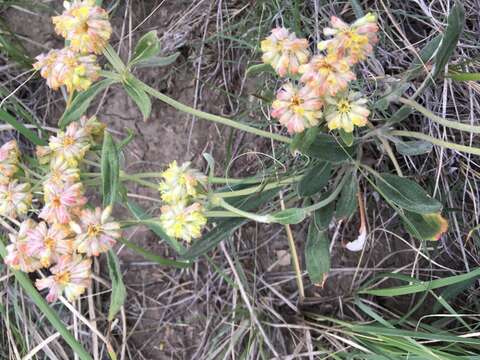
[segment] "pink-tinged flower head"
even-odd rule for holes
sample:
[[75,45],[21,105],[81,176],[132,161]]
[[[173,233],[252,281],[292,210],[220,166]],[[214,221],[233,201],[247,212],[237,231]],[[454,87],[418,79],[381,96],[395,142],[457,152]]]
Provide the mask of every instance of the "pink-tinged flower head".
[[80,223],[70,223],[72,229],[75,231],[76,235],[74,242],[75,249],[80,253],[84,253],[88,256],[96,256],[109,250],[121,236],[120,224],[109,220],[111,212],[111,207],[109,206],[102,211],[98,206],[95,210],[86,209],[82,211],[79,217]]
[[66,160],[59,157],[56,157],[51,161],[50,166],[50,171],[47,178],[44,183],[44,186],[48,187],[55,186],[62,186],[66,184],[74,184],[80,180],[80,170],[76,167],[72,167]]
[[103,8],[96,6],[94,0],[74,0],[73,2],[64,2],[65,10],[60,16],[54,16],[52,20],[55,26],[56,32],[70,42],[70,46],[74,51],[82,53],[93,53],[100,54],[107,44],[112,32],[112,28],[108,18],[108,14]]
[[35,227],[27,232],[28,241],[27,242],[27,252],[29,256],[39,259],[39,260],[43,267],[48,267],[52,264],[58,261],[61,256],[71,254],[73,250],[72,240],[67,238],[67,234],[62,227],[55,224],[49,227],[45,222],[42,222]]
[[30,184],[26,183],[18,183],[18,180],[13,180],[7,184],[0,184],[0,215],[12,218],[17,218],[17,216],[21,216],[26,215],[31,205],[32,199],[31,188]]
[[6,247],[7,253],[5,260],[6,264],[16,270],[20,270],[26,272],[32,272],[41,268],[42,266],[37,258],[32,257],[28,255],[28,241],[27,235],[28,231],[36,226],[36,222],[30,219],[27,219],[21,223],[17,234],[9,234],[10,244]]
[[81,255],[75,254],[60,257],[57,264],[49,269],[53,275],[36,281],[36,286],[39,290],[50,289],[46,297],[47,301],[52,302],[56,300],[64,293],[68,301],[72,302],[82,294],[91,283],[91,259],[85,259]]
[[287,83],[278,91],[276,99],[273,103],[271,115],[279,120],[281,124],[287,127],[289,133],[299,133],[308,128],[318,125],[322,114],[321,109],[323,105],[322,101],[316,93],[310,87],[306,86],[299,88],[294,87],[291,83]]
[[97,63],[97,59],[95,55],[81,55],[74,52],[69,47],[58,50],[51,50],[46,54],[42,54],[36,57],[37,62],[33,66],[36,70],[40,70],[41,76],[47,80],[47,85],[54,90],[58,90],[61,86],[65,86],[68,92],[87,90],[99,76],[100,67]]
[[50,137],[49,144],[50,149],[54,152],[54,156],[66,160],[72,167],[76,167],[79,160],[83,159],[90,146],[87,132],[76,122],[72,122],[66,128],[65,132],[61,131],[55,136]]
[[20,154],[16,140],[12,140],[0,146],[0,184],[6,184],[10,182],[11,177],[15,174],[18,169],[19,157]]
[[377,31],[378,33],[377,16],[369,12],[368,14],[349,25],[344,22],[340,19],[334,16],[331,19],[331,27],[324,28],[324,34],[328,36],[334,36],[334,38],[318,43],[319,50],[327,49],[330,53],[334,53],[341,57],[345,58],[350,64],[354,64],[364,59],[373,52],[373,45],[378,42]]
[[83,187],[81,183],[76,183],[74,184],[61,186],[57,186],[50,184],[44,187],[45,204],[39,215],[39,217],[43,219],[50,224],[57,223],[62,224],[66,224],[70,222],[72,217],[71,213],[76,208],[84,205],[87,200],[83,195]]
[[307,62],[310,55],[308,48],[308,41],[305,39],[298,39],[294,33],[290,33],[286,28],[276,28],[272,30],[271,35],[261,42],[261,49],[263,53],[262,59],[264,63],[271,65],[280,76],[285,76],[289,74],[297,74],[299,67]]
[[300,73],[302,74],[301,81],[306,84],[320,96],[335,96],[338,92],[343,91],[347,88],[349,82],[357,77],[355,75],[351,70],[349,64],[344,60],[338,57],[334,54],[330,54],[326,56],[317,55],[312,58],[308,64],[305,64],[300,67]]
[[342,129],[346,132],[349,133],[353,132],[354,126],[366,126],[370,112],[365,106],[367,102],[366,98],[361,97],[361,94],[352,92],[350,94],[333,98],[327,98],[327,106],[325,112],[328,128],[332,130],[335,129]]

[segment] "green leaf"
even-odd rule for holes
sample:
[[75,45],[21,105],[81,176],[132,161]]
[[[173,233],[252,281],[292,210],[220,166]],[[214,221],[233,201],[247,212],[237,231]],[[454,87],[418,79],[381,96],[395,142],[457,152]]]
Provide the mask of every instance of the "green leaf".
[[420,140],[416,141],[400,141],[395,144],[396,149],[401,155],[408,156],[413,156],[426,154],[431,152],[433,145],[432,143]]
[[104,207],[111,205],[115,203],[119,185],[119,176],[120,170],[119,157],[116,145],[111,135],[107,132],[105,132],[101,157],[101,173],[102,187],[103,203]]
[[364,12],[362,7],[358,0],[350,0],[351,5],[357,19],[361,18],[364,16]]
[[[77,341],[73,335],[65,326],[62,320],[53,309],[53,307],[48,304],[40,294],[32,283],[28,275],[20,271],[11,269],[11,271],[20,285],[28,296],[54,328],[56,329],[63,339],[79,357],[82,360],[92,360],[92,358],[82,345]],[[7,254],[5,246],[2,240],[0,240],[0,256],[4,259]]]
[[342,140],[345,144],[347,147],[351,147],[353,145],[354,141],[354,137],[353,132],[347,132],[342,129],[339,129],[339,133]]
[[301,222],[305,219],[306,215],[305,211],[303,209],[299,208],[289,208],[291,209],[282,210],[270,215],[270,219],[271,218],[273,222],[281,224],[297,224]]
[[315,141],[320,131],[320,127],[312,127],[314,128],[309,128],[303,132],[296,134],[293,139],[290,145],[290,149],[293,154],[297,151],[302,153],[306,153],[311,146]]
[[152,105],[151,100],[148,94],[144,90],[139,87],[133,82],[128,79],[123,82],[123,84],[125,89],[127,93],[136,104],[140,110],[143,116],[143,120],[146,121],[151,113]]
[[322,161],[313,167],[303,176],[298,185],[297,191],[298,195],[302,197],[311,196],[317,193],[323,189],[327,184],[330,178],[332,170],[332,164],[326,161]]
[[348,174],[344,175],[349,177],[343,189],[337,202],[336,209],[336,217],[340,219],[341,218],[348,218],[356,211],[358,206],[357,202],[357,198],[358,186],[357,180],[353,174]]
[[[314,216],[314,220],[315,224],[319,231],[323,231],[328,230],[328,228],[332,220],[335,208],[335,202],[333,201],[331,202],[325,206],[315,211]],[[326,197],[324,195],[323,199]]]
[[270,66],[272,65],[260,63],[262,64],[257,64],[249,66],[246,72],[247,77],[248,76],[255,76],[265,72],[265,73],[276,74],[275,70]]
[[149,229],[162,239],[179,254],[183,254],[186,250],[177,240],[167,235],[165,231],[158,221],[147,221],[149,218],[148,214],[139,206],[135,203],[127,199],[125,202],[128,208],[137,220],[144,221],[142,224],[146,225]]
[[[183,258],[191,260],[203,255],[216,246],[223,240],[231,235],[231,233],[250,220],[243,218],[233,218],[231,219],[220,219],[216,221],[217,226],[212,230],[200,239],[192,244],[192,245],[184,255],[183,253]],[[263,192],[255,196],[245,199],[245,197],[234,199],[228,199],[231,204],[232,205],[245,211],[250,211],[259,207],[274,198],[278,194],[278,190],[272,190]]]
[[[471,278],[461,282],[451,285],[445,288],[440,294],[440,298],[444,300],[448,303],[457,297],[457,296],[473,286],[476,280],[475,278]],[[432,314],[437,314],[442,307],[441,303],[437,300],[432,309]]]
[[305,249],[305,256],[307,272],[312,282],[318,284],[323,283],[325,276],[330,270],[331,263],[330,260],[330,255],[329,251],[330,241],[325,231],[323,231],[318,227],[314,217],[311,222],[310,222]]
[[331,135],[320,133],[316,138],[309,148],[304,151],[304,154],[310,156],[323,160],[328,161],[335,163],[340,163],[352,159],[353,155],[353,148],[346,147],[342,144],[335,138]]
[[432,241],[436,241],[440,238],[442,234],[446,232],[448,228],[448,224],[447,220],[442,217],[440,213],[424,214],[418,214],[413,212],[405,211],[402,221],[406,229],[412,236],[421,240]]
[[443,35],[441,44],[435,56],[435,68],[432,75],[434,79],[443,72],[445,67],[449,61],[456,47],[463,30],[465,22],[465,12],[462,4],[458,0],[453,7],[447,19],[447,26]]
[[480,81],[480,73],[476,72],[475,73],[459,72],[449,72],[447,76],[449,78],[456,81]]
[[129,64],[130,67],[141,61],[144,61],[158,55],[160,51],[160,42],[158,38],[156,30],[152,30],[141,37],[138,42],[135,48],[132,59]]
[[180,55],[180,54],[181,53],[177,52],[173,54],[165,57],[154,56],[150,58],[143,60],[139,61],[135,64],[135,68],[159,67],[162,67],[170,65],[175,62]]
[[97,94],[118,81],[111,79],[104,79],[94,84],[87,90],[76,94],[72,101],[70,105],[65,111],[60,119],[58,124],[60,128],[64,128],[70,123],[77,120],[86,113],[91,102]]
[[389,297],[412,294],[435,289],[455,284],[474,278],[480,278],[480,268],[477,268],[464,274],[428,281],[419,281],[415,278],[411,278],[411,284],[407,285],[382,289],[378,289],[362,290],[358,292],[361,294],[366,294],[385,297]]
[[4,121],[16,129],[17,131],[34,144],[44,146],[48,144],[46,140],[40,138],[32,131],[16,120],[16,118],[11,115],[7,112],[0,108],[0,120]]
[[442,211],[442,207],[441,203],[427,194],[417,183],[411,180],[387,173],[382,173],[377,179],[377,185],[380,193],[389,201],[403,209],[420,214],[428,214]]
[[111,249],[107,253],[107,259],[109,271],[110,278],[112,283],[112,289],[108,317],[108,321],[112,321],[120,310],[124,303],[127,295],[126,289],[123,280],[120,268],[119,261],[115,253]]

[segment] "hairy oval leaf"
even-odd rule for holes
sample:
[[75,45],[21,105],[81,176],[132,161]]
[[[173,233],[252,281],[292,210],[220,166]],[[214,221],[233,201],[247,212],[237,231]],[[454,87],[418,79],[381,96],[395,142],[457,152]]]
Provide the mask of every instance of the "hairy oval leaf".
[[113,205],[116,199],[119,183],[119,176],[120,168],[118,150],[112,136],[107,132],[105,132],[101,157],[101,170],[102,188],[103,202],[104,206]]
[[357,199],[358,185],[357,180],[353,174],[344,175],[350,177],[343,188],[336,206],[336,218],[347,218],[351,216],[357,209]]
[[377,179],[377,185],[382,195],[389,201],[403,209],[420,214],[428,214],[441,211],[442,205],[439,201],[429,196],[422,187],[421,187],[415,182],[411,180],[387,173],[383,173]]
[[330,270],[330,255],[329,251],[330,241],[325,231],[319,230],[314,219],[310,222],[305,249],[305,256],[307,272],[310,278],[313,283],[322,283],[326,275]]
[[108,316],[108,320],[112,321],[120,310],[124,303],[127,295],[121,272],[118,258],[115,253],[111,249],[107,253],[107,259],[109,271],[110,278],[112,282],[112,288],[110,304]]
[[311,196],[317,193],[323,189],[327,184],[330,178],[332,169],[332,164],[326,161],[322,161],[316,165],[305,174],[300,181],[297,189],[298,195],[302,197]]

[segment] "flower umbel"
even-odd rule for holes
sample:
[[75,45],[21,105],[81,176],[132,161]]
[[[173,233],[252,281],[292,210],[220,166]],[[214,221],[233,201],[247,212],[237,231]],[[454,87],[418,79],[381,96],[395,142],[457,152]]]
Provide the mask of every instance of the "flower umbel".
[[67,238],[67,234],[62,226],[55,224],[49,227],[45,222],[40,222],[35,228],[28,230],[27,235],[28,235],[27,248],[28,255],[38,259],[43,267],[48,267],[53,263],[57,262],[60,256],[71,254],[73,250],[72,241]]
[[290,33],[286,28],[276,28],[272,30],[271,35],[261,42],[261,49],[263,53],[262,59],[264,63],[271,65],[280,76],[285,76],[288,74],[298,74],[299,66],[306,63],[310,55],[308,48],[308,41],[305,39],[298,39],[294,33]]
[[327,106],[325,112],[327,122],[329,130],[338,129],[342,129],[346,132],[349,133],[353,132],[354,126],[363,126],[367,124],[368,118],[370,111],[365,106],[367,99],[361,97],[361,94],[353,92],[344,96],[340,96],[336,98],[327,98]]
[[68,301],[72,302],[81,295],[90,284],[91,282],[91,259],[84,259],[81,255],[75,254],[61,257],[56,265],[50,268],[52,275],[50,276],[36,281],[36,287],[40,290],[48,288],[49,290],[47,297],[46,296],[47,301],[52,302],[58,299],[58,297],[64,293]]
[[66,160],[71,166],[76,166],[78,161],[84,157],[90,146],[88,134],[84,128],[80,127],[80,123],[73,122],[68,125],[65,132],[61,131],[55,136],[50,137],[49,142],[49,147],[54,153],[54,157]]
[[171,204],[181,201],[189,197],[195,198],[206,182],[206,176],[196,169],[190,167],[190,163],[186,162],[179,166],[175,160],[169,166],[162,174],[163,181],[159,185],[159,189],[161,193],[162,199],[164,202]]
[[297,88],[290,83],[287,83],[278,91],[276,100],[272,103],[272,116],[278,119],[281,124],[287,127],[289,133],[299,133],[310,127],[316,126],[319,122],[322,115],[321,109],[323,105],[322,101],[312,88],[305,86]]
[[319,50],[327,49],[329,53],[334,53],[341,57],[346,58],[350,64],[355,64],[364,59],[373,52],[373,45],[378,42],[377,31],[378,31],[377,16],[371,12],[349,25],[337,17],[332,16],[331,21],[331,27],[324,28],[324,34],[328,36],[334,36],[334,38],[318,43]]
[[71,212],[77,208],[84,205],[87,200],[83,195],[83,187],[81,183],[77,183],[69,185],[59,186],[51,184],[45,185],[45,205],[39,215],[39,217],[51,224],[55,223],[66,224],[71,220]]
[[193,203],[192,205],[188,206],[181,202],[175,204],[162,206],[160,220],[161,224],[169,236],[182,239],[188,242],[195,238],[200,238],[202,230],[206,223],[207,219],[204,214],[204,209],[202,205],[198,203]]
[[28,255],[28,239],[27,235],[29,230],[33,229],[37,225],[35,221],[31,219],[27,219],[21,223],[17,234],[9,234],[10,244],[6,247],[7,253],[5,260],[6,264],[16,270],[20,270],[26,272],[32,272],[41,268],[42,266],[39,260]]
[[8,184],[4,184],[0,185],[0,215],[13,218],[17,218],[17,216],[21,216],[26,215],[31,205],[32,199],[31,188],[30,184],[26,183],[18,183],[18,180],[13,180]]
[[47,55],[43,54],[37,56],[37,62],[33,65],[35,69],[40,70],[41,76],[47,80],[47,85],[54,90],[58,90],[61,86],[65,86],[70,94],[74,91],[83,91],[89,88],[93,82],[98,80],[100,68],[97,63],[96,55],[81,55],[76,53],[69,48],[64,48],[59,50],[50,50]]
[[302,74],[301,81],[306,84],[320,96],[335,96],[338,92],[346,89],[350,81],[356,78],[355,74],[351,70],[349,64],[344,59],[340,58],[334,54],[330,54],[326,56],[317,55],[312,58],[309,63],[301,66],[299,71]]
[[61,16],[53,16],[52,20],[55,26],[56,32],[70,42],[71,49],[77,52],[84,53],[93,53],[100,54],[107,44],[112,32],[112,28],[108,18],[108,13],[103,8],[96,6],[94,0],[75,0],[71,2],[64,2],[65,9]]
[[73,167],[65,160],[61,158],[54,158],[50,164],[50,171],[46,180],[44,184],[47,188],[53,186],[62,186],[66,184],[72,184],[78,182],[80,179],[80,172],[77,167]]
[[115,244],[117,239],[121,237],[121,233],[120,224],[109,220],[112,208],[109,206],[102,211],[98,206],[95,210],[84,209],[79,216],[80,223],[70,223],[72,229],[75,231],[76,235],[74,242],[75,249],[80,253],[84,253],[88,256],[97,256],[101,253],[108,251]]

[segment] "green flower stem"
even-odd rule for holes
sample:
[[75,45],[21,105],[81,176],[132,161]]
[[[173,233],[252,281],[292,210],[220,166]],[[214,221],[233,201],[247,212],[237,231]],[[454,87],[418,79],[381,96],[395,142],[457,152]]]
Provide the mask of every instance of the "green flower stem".
[[[236,178],[216,177],[212,177],[208,179],[210,179],[210,183],[215,184],[233,184],[231,185],[240,184],[254,184],[263,182],[266,178],[257,178],[259,177],[252,178],[248,178],[240,179]],[[134,176],[138,178],[161,178],[163,173],[164,172],[145,172],[147,173],[127,174],[130,176]],[[95,174],[95,176],[99,176],[99,174]]]
[[211,199],[211,203],[218,206],[222,207],[232,213],[251,220],[262,223],[271,223],[270,215],[260,215],[241,210],[231,205],[220,197],[214,195]]
[[175,100],[140,81],[128,72],[127,68],[111,45],[107,45],[103,52],[104,55],[117,73],[102,71],[101,75],[108,78],[124,81],[128,80],[150,95],[162,101],[180,111],[196,116],[196,117],[215,122],[257,135],[288,144],[292,142],[291,138],[276,134],[249,126],[233,120],[216,115],[207,113],[193,108]]
[[299,181],[304,175],[298,175],[275,182],[264,185],[261,184],[257,186],[244,189],[240,190],[225,192],[215,193],[215,196],[222,198],[226,198],[233,197],[249,195],[257,192],[269,190],[273,189],[294,183]]
[[393,130],[386,133],[386,135],[396,136],[400,136],[416,138],[418,139],[427,141],[435,145],[454,150],[475,155],[480,155],[480,148],[471,147],[457,144],[437,139],[428,135],[421,133],[417,132],[397,130]]
[[177,101],[141,82],[137,80],[140,87],[146,92],[152,96],[181,111],[196,116],[196,117],[222,124],[228,126],[250,133],[267,138],[288,144],[292,142],[291,138],[280,135],[252,127],[233,120],[216,115],[207,113],[193,108]]
[[126,181],[132,181],[144,186],[150,188],[157,190],[159,190],[159,185],[148,181],[143,180],[138,177],[134,175],[129,175],[122,173],[120,175],[120,179]]
[[[35,288],[26,274],[20,271],[12,270],[13,273],[16,279],[28,295],[30,298],[41,311],[52,325],[61,335],[66,342],[78,356],[82,360],[93,360],[90,355],[65,326],[62,321],[50,306],[39,293],[36,288]],[[6,255],[6,247],[0,239],[0,255],[3,259]]]
[[224,218],[241,217],[237,214],[229,211],[206,211],[205,214],[206,217],[213,218]]
[[476,126],[459,122],[457,121],[448,120],[436,115],[432,112],[426,108],[414,101],[409,99],[403,98],[399,98],[399,101],[403,104],[408,106],[416,110],[431,120],[444,126],[455,129],[472,133],[479,134],[480,132],[480,126]]

